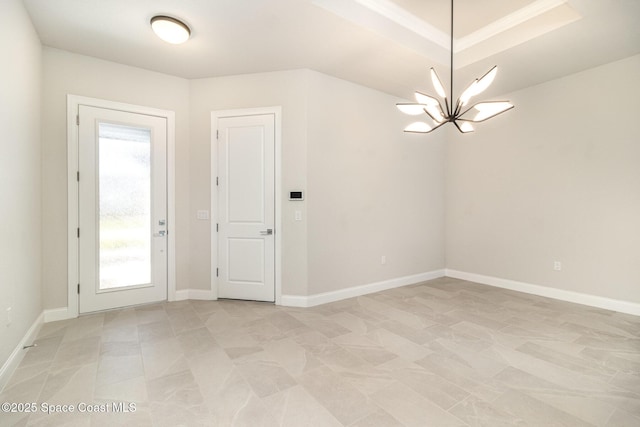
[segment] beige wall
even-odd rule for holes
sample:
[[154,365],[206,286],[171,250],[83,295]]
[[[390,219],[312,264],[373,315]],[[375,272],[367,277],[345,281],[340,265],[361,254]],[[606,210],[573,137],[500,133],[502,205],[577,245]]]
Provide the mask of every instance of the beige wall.
[[[3,59],[0,69],[0,162],[0,368],[42,311],[41,265],[42,249],[41,224],[41,160],[40,127],[42,66],[40,42],[21,1],[17,0],[3,1],[0,17],[0,55]],[[7,325],[7,308],[11,308],[12,323]]]
[[[305,70],[255,74],[218,78],[191,80],[191,159],[190,163],[191,195],[191,288],[210,289],[211,283],[210,221],[198,221],[195,214],[198,209],[210,209],[211,195],[211,112],[217,110],[278,106],[282,106],[282,192],[306,187],[306,135],[307,117],[306,113],[307,73]],[[283,200],[282,212],[283,216],[282,245],[282,277],[284,294],[307,295],[306,261],[306,222],[294,222],[294,206],[291,202]],[[300,206],[304,209],[305,202],[297,202],[295,206]]]
[[43,89],[43,160],[42,164],[43,178],[43,229],[44,247],[43,274],[45,308],[67,307],[67,161],[66,112],[67,94],[71,94],[170,110],[176,112],[176,222],[175,226],[176,236],[177,289],[189,288],[189,211],[189,82],[184,79],[161,74],[50,48],[45,48],[43,52],[44,73],[45,77]]
[[[477,134],[462,136],[445,130],[426,136],[405,134],[400,131],[411,119],[395,111],[395,97],[308,70],[299,70],[194,80],[190,81],[52,49],[44,48],[43,166],[44,288],[47,309],[66,306],[66,93],[175,110],[177,121],[176,165],[178,289],[208,289],[211,282],[210,221],[196,220],[196,210],[210,208],[211,110],[282,106],[282,193],[301,188],[307,192],[305,202],[282,201],[283,223],[283,294],[305,296],[441,269],[447,268],[638,302],[640,297],[628,288],[639,281],[638,272],[638,212],[638,149],[633,133],[619,124],[635,120],[632,101],[639,90],[632,77],[638,70],[638,56],[508,95],[518,107],[504,116],[481,125]],[[562,273],[551,270],[555,259],[563,262]],[[302,210],[303,221],[294,221],[294,210]]]
[[[507,95],[517,105],[514,110],[481,125],[475,135],[451,135],[447,153],[446,254],[447,268],[610,298],[640,303],[640,139],[638,130],[640,87],[640,55],[626,59]],[[562,261],[562,271],[553,271],[553,261]]]
[[[395,106],[397,98],[354,84],[315,72],[309,72],[307,163],[307,192],[308,268],[309,295],[433,271],[444,268],[444,133],[436,133],[428,136],[402,133],[402,129],[413,119],[400,113]],[[386,256],[386,265],[381,264],[381,256]]]
[[[282,200],[283,223],[282,278],[284,295],[306,296],[444,268],[443,201],[444,178],[443,139],[437,136],[432,142],[400,132],[406,120],[394,107],[396,99],[383,93],[308,70],[291,71],[195,80],[191,81],[191,283],[193,288],[208,289],[211,279],[210,222],[195,220],[196,209],[208,209],[210,202],[210,152],[211,136],[210,112],[214,110],[276,106],[282,106]],[[290,202],[286,196],[289,190],[305,190],[305,202]],[[302,212],[303,221],[294,221],[295,209]],[[381,255],[387,256],[387,265],[381,266]]]
[[[43,131],[44,216],[44,292],[47,308],[66,307],[67,278],[66,267],[66,94],[73,94],[168,109],[176,112],[177,126],[176,161],[178,289],[208,289],[211,282],[210,221],[196,220],[196,210],[210,208],[211,110],[282,106],[282,193],[299,188],[307,191],[307,200],[315,200],[314,211],[309,211],[307,202],[291,202],[283,198],[282,292],[286,295],[309,295],[443,268],[443,176],[442,141],[428,143],[401,133],[405,118],[394,109],[395,99],[379,92],[306,70],[299,70],[188,81],[46,47],[43,54],[45,71]],[[339,157],[342,170],[337,171],[327,162],[332,152]],[[350,232],[344,233],[343,215],[348,215],[356,224]],[[425,183],[417,195],[412,188],[416,181]],[[302,210],[303,221],[294,221],[294,210]],[[335,209],[335,196],[345,204],[344,210]],[[315,143],[313,153],[307,153],[307,138]],[[398,205],[404,220],[395,222],[396,210]],[[367,228],[373,224],[378,228],[374,237]],[[356,249],[361,242],[370,247],[367,251]],[[381,255],[387,256],[387,266],[380,266]],[[313,263],[309,268],[308,251],[313,251]],[[387,161],[397,157],[401,167]],[[342,249],[336,252],[329,249],[333,244]],[[313,179],[312,188],[307,188],[307,179]],[[363,162],[362,152],[371,154]],[[350,187],[342,186],[347,181],[353,182]],[[326,168],[332,171],[325,180]],[[313,242],[309,242],[308,233],[313,235]]]

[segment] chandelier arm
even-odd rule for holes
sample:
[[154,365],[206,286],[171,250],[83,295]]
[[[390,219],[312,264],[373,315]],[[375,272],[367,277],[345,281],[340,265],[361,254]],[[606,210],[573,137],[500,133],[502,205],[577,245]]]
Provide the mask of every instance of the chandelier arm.
[[[445,104],[447,116],[447,118],[450,118],[452,116],[450,111],[450,107],[446,98],[445,99]],[[442,111],[442,107],[440,104],[440,108]]]
[[404,130],[403,132],[407,133],[422,134],[426,133],[430,133],[447,123],[446,121],[437,125],[431,129],[430,130],[421,132],[417,131],[410,131]]
[[512,109],[516,106],[512,105],[508,108],[484,119],[480,120],[476,120],[462,117],[463,116],[477,105],[487,103],[510,103],[510,101],[484,101],[475,104],[456,117],[456,120],[458,120],[476,123],[484,122],[485,121]]
[[[478,104],[474,104],[463,112],[457,115],[457,117],[458,119],[463,116],[477,105]],[[472,120],[466,119],[462,119],[460,120],[470,121]]]
[[454,120],[453,122],[456,127],[460,133],[467,133],[469,132],[465,132],[461,129],[459,124]]
[[428,105],[416,103],[397,103],[396,106],[402,113],[413,116],[420,115],[424,110],[424,109]]
[[[480,123],[488,120],[504,113],[514,108],[516,106],[512,105],[510,107],[504,110],[494,114],[481,120],[463,119],[458,119],[461,120],[468,121],[476,123]],[[508,101],[495,101],[498,102],[510,102]]]
[[[420,134],[430,133],[433,129],[429,127],[429,129],[427,130],[410,130],[408,129],[412,126],[411,125],[404,129],[404,131],[405,133]],[[417,122],[423,124],[424,124],[428,126],[429,125],[423,122]]]
[[406,130],[402,131],[405,133],[416,134],[425,134],[430,133],[436,128],[434,128],[427,131],[416,131]]
[[403,132],[412,133],[430,133],[439,128],[448,122],[446,121],[443,122],[437,125],[430,130],[426,132],[417,132],[405,131]]
[[[439,103],[438,99],[429,95],[416,91],[415,93],[415,97],[418,102],[418,103],[422,104],[427,105],[435,103]],[[427,98],[427,102],[422,102],[421,103],[420,98]]]
[[[445,117],[444,112],[440,103],[439,102],[437,106],[443,118],[442,122],[437,118],[432,115],[426,108],[423,109],[426,114],[436,123],[445,123],[448,121],[449,117]],[[446,98],[445,101],[446,103]]]
[[443,121],[443,122],[434,127],[432,130],[438,129],[440,127],[446,124],[447,123],[448,123],[447,121]]
[[462,103],[460,99],[459,98],[457,104],[453,117],[456,118],[458,117],[462,114],[459,114],[462,108]]
[[424,112],[436,123],[440,123],[439,120],[438,120],[425,109],[424,108]]

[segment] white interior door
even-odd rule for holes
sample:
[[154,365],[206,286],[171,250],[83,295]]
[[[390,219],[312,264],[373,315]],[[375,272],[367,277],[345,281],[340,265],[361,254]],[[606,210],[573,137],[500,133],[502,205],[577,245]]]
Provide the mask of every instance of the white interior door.
[[219,297],[273,302],[275,298],[275,162],[275,116],[270,114],[219,118],[217,123],[218,135],[218,258],[217,272]]
[[79,109],[79,286],[79,311],[83,313],[164,300],[167,298],[167,156],[167,118],[81,105]]

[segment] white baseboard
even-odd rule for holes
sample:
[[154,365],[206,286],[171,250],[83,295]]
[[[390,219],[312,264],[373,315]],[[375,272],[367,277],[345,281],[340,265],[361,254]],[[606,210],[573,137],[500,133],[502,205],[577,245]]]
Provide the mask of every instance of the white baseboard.
[[448,269],[446,269],[446,276],[492,286],[521,292],[550,298],[605,309],[633,315],[640,316],[640,304],[626,301],[559,289],[494,277]]
[[60,308],[52,309],[48,309],[44,310],[43,314],[44,318],[44,323],[47,323],[56,321],[65,320],[78,317],[69,313],[68,307],[62,307]]
[[2,391],[19,365],[26,353],[23,348],[25,345],[29,345],[35,340],[40,329],[44,321],[44,313],[41,313],[36,319],[20,342],[18,344],[7,360],[0,369],[0,392]]
[[373,293],[418,283],[446,276],[445,275],[445,270],[443,269],[424,273],[396,278],[374,283],[356,286],[329,292],[322,293],[306,296],[286,295],[282,295],[281,300],[281,305],[293,307],[310,307]]
[[176,290],[175,295],[175,301],[192,300],[215,300],[217,299],[213,291],[209,290],[193,289],[185,289],[181,290]]
[[189,298],[189,290],[187,289],[183,289],[185,290],[176,290],[175,292],[175,296],[173,300],[174,301],[181,301],[188,300]]
[[280,299],[280,304],[278,305],[289,307],[311,307],[309,300],[310,297],[291,295],[282,295]]

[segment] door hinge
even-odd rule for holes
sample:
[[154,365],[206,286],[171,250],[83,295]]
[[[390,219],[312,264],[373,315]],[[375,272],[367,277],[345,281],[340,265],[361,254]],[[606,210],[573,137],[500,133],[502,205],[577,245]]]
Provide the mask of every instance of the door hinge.
[[219,275],[219,270],[220,269],[216,268],[216,277],[220,276]]
[[80,122],[79,115],[80,114],[76,115],[76,123],[79,127]]
[[219,184],[219,177],[216,177],[216,186],[220,185]]
[[80,238],[80,228],[77,228],[77,237]]
[[77,293],[80,294],[80,284],[78,284],[77,287]]
[[216,227],[216,232],[220,231],[219,230],[219,225],[217,222]]
[[219,130],[216,130],[216,139],[219,139]]
[[77,171],[77,172],[77,180],[79,183],[80,175],[79,171]]

